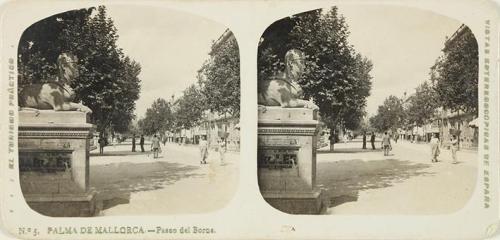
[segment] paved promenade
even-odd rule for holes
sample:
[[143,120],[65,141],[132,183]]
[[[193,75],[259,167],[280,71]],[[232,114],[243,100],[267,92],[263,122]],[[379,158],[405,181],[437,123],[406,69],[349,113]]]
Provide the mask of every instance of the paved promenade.
[[200,165],[199,151],[197,147],[190,145],[182,146],[167,143],[159,157],[154,159],[147,143],[146,152],[142,153],[139,146],[135,148],[140,152],[131,152],[130,142],[118,145],[105,147],[105,155],[99,155],[97,150],[91,151],[90,164],[90,186],[98,192],[98,197],[103,203],[101,215],[154,215],[192,213],[203,213],[217,210],[224,207],[232,198],[238,185],[239,161],[239,153],[231,152],[226,153],[226,162],[221,165],[218,152],[210,151],[208,164]]
[[334,214],[443,214],[455,212],[463,207],[469,200],[474,191],[477,177],[477,152],[464,150],[458,152],[459,164],[452,164],[450,150],[442,149],[438,164],[431,162],[430,147],[426,144],[415,144],[408,142],[393,143],[393,150],[389,156],[384,156],[380,148],[380,142],[376,142],[376,150],[372,150],[369,141],[367,144],[368,150],[361,150],[362,144],[361,139],[356,139],[352,142],[335,144],[335,153],[328,152],[328,148],[319,149],[317,158],[318,183],[329,189],[332,204],[327,213]]

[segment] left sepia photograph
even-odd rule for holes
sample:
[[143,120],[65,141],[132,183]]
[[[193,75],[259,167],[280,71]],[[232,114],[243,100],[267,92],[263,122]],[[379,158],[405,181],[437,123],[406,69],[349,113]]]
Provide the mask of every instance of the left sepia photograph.
[[26,203],[35,211],[43,215],[55,217],[76,217],[187,214],[212,212],[224,208],[231,200],[237,188],[239,176],[240,142],[239,114],[240,110],[240,64],[238,44],[230,29],[218,23],[192,14],[161,8],[126,5],[102,5],[59,13],[34,23],[23,32],[18,47],[18,93],[19,115],[18,133],[20,184]]

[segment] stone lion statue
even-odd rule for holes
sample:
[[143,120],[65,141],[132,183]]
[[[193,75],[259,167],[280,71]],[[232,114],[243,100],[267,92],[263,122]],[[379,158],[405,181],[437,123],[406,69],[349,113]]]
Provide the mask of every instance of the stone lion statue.
[[76,67],[77,57],[69,53],[63,53],[58,56],[57,63],[59,72],[58,77],[51,81],[46,81],[46,83],[31,84],[24,86],[19,95],[19,105],[21,109],[33,110],[37,111],[42,110],[69,111],[80,111],[88,113],[92,113],[91,109],[80,103],[73,102],[75,95],[74,91],[69,84],[78,76],[77,65]]
[[303,90],[297,82],[306,67],[304,62],[305,58],[304,53],[299,50],[291,49],[285,54],[285,71],[268,80],[259,81],[258,105],[263,106],[279,106],[285,108],[301,108],[318,109],[318,107],[311,101],[303,99]]

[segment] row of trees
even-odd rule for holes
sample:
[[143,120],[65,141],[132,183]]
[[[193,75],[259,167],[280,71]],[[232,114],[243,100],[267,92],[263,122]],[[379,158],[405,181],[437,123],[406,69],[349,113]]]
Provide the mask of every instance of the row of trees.
[[321,8],[282,19],[274,23],[263,33],[258,50],[258,63],[259,81],[268,79],[277,73],[284,70],[284,54],[291,49],[298,49],[304,52],[306,56],[306,66],[304,74],[298,81],[304,91],[305,97],[313,100],[318,105],[321,119],[331,131],[332,136],[337,128],[355,129],[359,127],[365,113],[366,99],[369,95],[372,86],[370,72],[373,66],[370,60],[355,51],[352,45],[348,43],[349,30],[343,16],[339,14],[336,7],[332,8],[325,12]]
[[389,96],[379,108],[376,115],[370,118],[370,125],[381,132],[389,130],[395,130],[398,128],[405,128],[414,124],[418,126],[422,126],[436,117],[437,109],[449,110],[455,112],[473,114],[477,116],[478,110],[478,46],[475,38],[470,29],[464,26],[459,29],[460,34],[456,37],[447,41],[443,50],[443,55],[438,58],[435,63],[430,69],[429,76],[429,81],[424,82],[416,88],[414,93],[407,97],[399,98],[395,96]]
[[198,72],[197,82],[185,89],[180,97],[167,100],[159,98],[148,108],[144,117],[138,121],[139,130],[146,134],[164,133],[165,131],[175,132],[181,129],[188,129],[197,125],[203,120],[203,116],[207,112],[215,113],[226,116],[239,117],[240,107],[240,67],[238,46],[236,40],[231,32],[226,31],[219,40],[213,43],[211,48],[210,57],[203,65]]
[[99,132],[126,132],[134,116],[135,102],[139,97],[140,87],[140,80],[138,76],[141,70],[140,64],[129,58],[117,45],[118,35],[112,19],[108,17],[104,5],[97,8],[83,9],[61,13],[42,20],[30,26],[23,34],[20,41],[18,50],[19,82],[20,90],[25,85],[33,83],[40,83],[54,81],[58,73],[56,62],[58,56],[65,52],[74,54],[78,59],[77,65],[79,74],[75,80],[70,83],[76,94],[76,101],[80,101],[92,110],[91,121],[96,125]]

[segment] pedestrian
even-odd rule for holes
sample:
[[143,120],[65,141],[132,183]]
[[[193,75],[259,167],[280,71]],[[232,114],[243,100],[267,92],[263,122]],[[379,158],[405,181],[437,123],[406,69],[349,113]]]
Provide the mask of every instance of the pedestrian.
[[367,141],[366,136],[366,131],[363,131],[363,142],[362,149],[366,149],[366,139]]
[[144,147],[144,139],[145,141],[143,134],[141,134],[140,141],[141,152],[145,152]]
[[373,150],[377,149],[375,147],[375,135],[373,131],[371,134],[371,139],[370,139],[372,148]]
[[152,139],[151,148],[153,152],[153,157],[156,158],[157,158],[160,151],[160,141],[156,134],[155,134]]
[[133,134],[132,139],[132,152],[136,152],[136,139],[134,138],[136,138],[135,134]]
[[224,165],[225,154],[227,150],[226,142],[224,138],[220,138],[219,143],[219,149],[218,149],[220,160],[220,164],[223,165]]
[[458,150],[458,140],[456,135],[452,135],[451,142],[450,141],[451,147],[450,145],[452,156],[453,162],[451,163],[455,164],[458,163],[456,154]]
[[439,156],[440,152],[439,146],[440,144],[439,138],[438,138],[436,133],[434,133],[430,141],[431,151],[431,162],[438,162],[437,157]]
[[205,136],[202,136],[202,138],[199,143],[199,147],[201,158],[200,164],[207,164],[206,159],[208,156],[208,144]]
[[391,149],[392,148],[390,139],[391,139],[389,135],[385,132],[383,137],[382,138],[382,147],[384,151],[384,156],[388,156]]
[[99,148],[100,148],[100,152],[101,156],[103,154],[106,141],[104,140],[103,136],[100,136],[98,140]]
[[330,133],[329,137],[328,137],[330,145],[330,151],[333,151],[334,150],[335,136],[333,133]]

